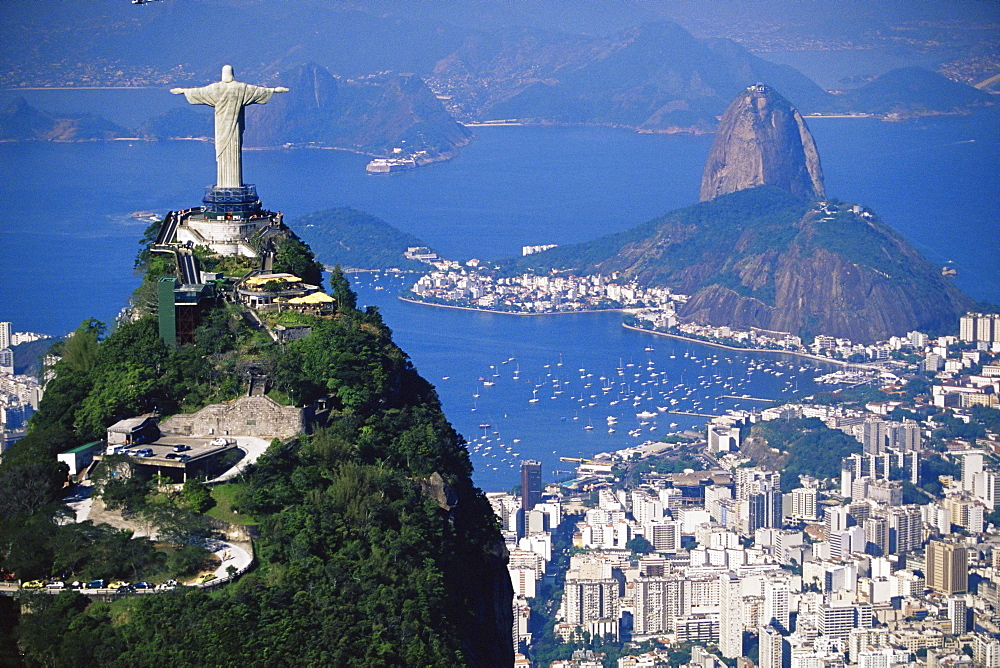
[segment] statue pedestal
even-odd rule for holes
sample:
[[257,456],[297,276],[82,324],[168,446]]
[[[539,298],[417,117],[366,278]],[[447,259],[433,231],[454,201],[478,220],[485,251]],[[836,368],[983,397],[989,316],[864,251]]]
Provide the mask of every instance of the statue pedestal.
[[260,230],[277,223],[277,214],[263,210],[254,185],[246,185],[239,188],[227,188],[209,187],[203,200],[205,206],[201,212],[194,212],[182,219],[177,229],[176,238],[178,243],[209,247],[213,252],[223,255],[242,255],[248,257],[257,257],[260,253],[253,243],[253,237]]
[[239,214],[245,216],[256,214],[262,211],[261,203],[257,195],[255,185],[248,184],[237,188],[227,187],[209,186],[203,199],[206,213],[225,214]]

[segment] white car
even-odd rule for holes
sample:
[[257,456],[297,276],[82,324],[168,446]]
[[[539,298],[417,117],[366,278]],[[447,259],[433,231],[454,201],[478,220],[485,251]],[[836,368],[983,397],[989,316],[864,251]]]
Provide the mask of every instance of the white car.
[[229,440],[223,437],[219,437],[211,441],[209,445],[216,446],[225,446],[229,444]]

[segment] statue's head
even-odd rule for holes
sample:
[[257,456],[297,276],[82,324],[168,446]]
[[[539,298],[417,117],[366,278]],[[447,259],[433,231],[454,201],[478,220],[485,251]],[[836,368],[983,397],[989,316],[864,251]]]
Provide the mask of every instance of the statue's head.
[[221,81],[225,83],[234,82],[234,74],[232,66],[227,64],[223,66],[222,70]]

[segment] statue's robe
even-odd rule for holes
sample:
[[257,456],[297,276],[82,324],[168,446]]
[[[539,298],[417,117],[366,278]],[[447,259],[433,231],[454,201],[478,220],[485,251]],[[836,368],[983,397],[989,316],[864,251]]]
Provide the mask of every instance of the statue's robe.
[[184,95],[189,103],[209,105],[215,107],[215,137],[217,168],[216,188],[237,188],[243,186],[242,175],[242,137],[244,126],[244,110],[247,105],[267,103],[275,89],[252,85],[236,81],[231,82],[216,82],[203,87],[184,89]]

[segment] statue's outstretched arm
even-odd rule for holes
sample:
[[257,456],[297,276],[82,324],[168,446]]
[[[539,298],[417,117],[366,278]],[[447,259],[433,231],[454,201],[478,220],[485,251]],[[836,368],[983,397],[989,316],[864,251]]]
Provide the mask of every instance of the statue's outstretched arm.
[[289,91],[290,90],[286,87],[276,87],[272,89],[272,91],[278,93],[284,93]]
[[169,90],[170,93],[175,94],[182,94],[191,89],[183,88],[178,88],[180,87],[176,88],[173,88]]

